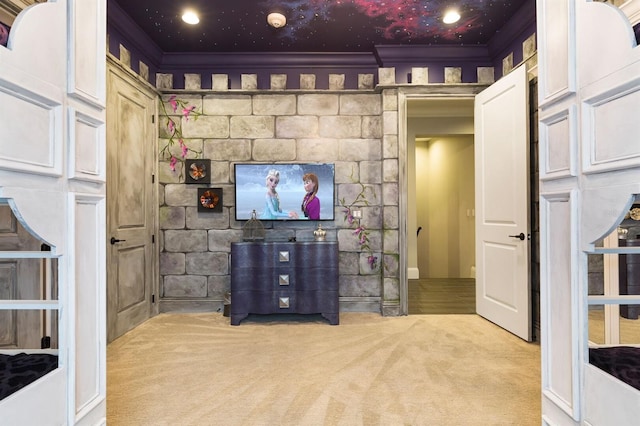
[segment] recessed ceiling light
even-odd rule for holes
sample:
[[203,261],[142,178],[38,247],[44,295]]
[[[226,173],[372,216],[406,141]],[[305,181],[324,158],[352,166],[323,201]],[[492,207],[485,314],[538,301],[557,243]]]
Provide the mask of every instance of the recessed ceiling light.
[[446,24],[449,24],[457,22],[461,17],[459,13],[455,10],[450,10],[446,12],[443,18],[443,22]]
[[182,20],[187,23],[193,25],[198,24],[199,22],[199,18],[198,16],[195,12],[191,10],[186,10],[182,16]]

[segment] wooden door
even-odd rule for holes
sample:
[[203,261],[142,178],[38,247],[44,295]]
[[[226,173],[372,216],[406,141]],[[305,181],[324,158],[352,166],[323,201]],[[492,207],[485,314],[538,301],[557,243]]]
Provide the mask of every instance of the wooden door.
[[115,65],[109,64],[107,76],[107,252],[107,338],[109,342],[148,319],[153,312],[154,291],[157,286],[155,238],[157,202],[154,187],[156,133],[153,122],[156,111],[156,95],[138,83]]
[[476,309],[477,313],[525,340],[531,341],[530,288],[529,199],[528,92],[526,66],[521,66],[476,96],[475,105],[475,176],[476,196]]

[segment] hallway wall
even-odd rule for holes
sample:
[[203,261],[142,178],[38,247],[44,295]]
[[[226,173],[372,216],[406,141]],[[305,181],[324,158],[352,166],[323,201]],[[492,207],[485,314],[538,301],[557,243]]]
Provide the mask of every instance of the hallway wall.
[[471,267],[475,265],[474,166],[473,135],[462,135],[453,137],[438,137],[416,143],[417,183],[417,209],[418,225],[423,227],[418,239],[418,264],[420,271],[420,278],[470,278]]

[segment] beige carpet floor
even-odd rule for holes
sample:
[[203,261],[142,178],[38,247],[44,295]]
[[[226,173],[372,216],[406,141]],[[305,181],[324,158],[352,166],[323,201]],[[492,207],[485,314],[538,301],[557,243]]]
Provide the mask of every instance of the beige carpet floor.
[[251,316],[238,326],[229,326],[229,319],[218,313],[164,314],[155,317],[108,345],[107,420],[109,425],[526,425],[541,425],[539,345],[525,342],[476,315],[416,315],[400,317],[385,317],[370,313],[341,313],[339,326],[330,326],[319,316]]

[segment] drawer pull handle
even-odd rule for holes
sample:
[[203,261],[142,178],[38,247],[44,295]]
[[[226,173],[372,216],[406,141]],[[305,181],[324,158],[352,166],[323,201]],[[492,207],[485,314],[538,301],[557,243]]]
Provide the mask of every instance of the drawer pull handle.
[[287,275],[279,275],[279,285],[282,286],[288,286],[290,282],[288,273]]
[[279,308],[289,308],[290,306],[290,304],[289,297],[280,297],[279,300]]
[[289,251],[280,251],[279,254],[279,262],[289,262],[290,258]]

